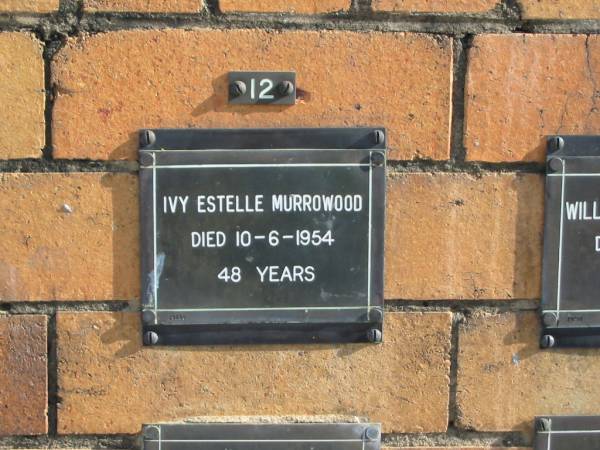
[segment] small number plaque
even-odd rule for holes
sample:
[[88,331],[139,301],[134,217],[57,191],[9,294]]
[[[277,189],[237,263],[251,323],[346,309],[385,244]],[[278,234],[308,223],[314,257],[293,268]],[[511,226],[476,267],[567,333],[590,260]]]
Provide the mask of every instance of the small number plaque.
[[229,75],[229,104],[260,104],[291,105],[295,104],[296,94],[296,76],[294,72],[231,72]]
[[148,425],[143,428],[143,450],[192,450],[196,449],[217,450],[380,450],[381,446],[380,442],[381,430],[379,424],[350,423],[346,424],[306,423],[291,424],[190,424]]
[[227,130],[145,130],[141,136],[140,162],[142,237],[142,296],[145,344],[199,344],[309,342],[380,342],[383,311],[383,235],[385,192],[385,132],[380,129],[358,128],[351,129]]
[[543,333],[541,347],[568,346],[600,346],[600,278],[599,274],[600,264],[600,138],[591,136],[556,136],[549,138],[548,145],[546,187],[543,276],[542,311]]
[[600,416],[551,416],[536,418],[536,433],[534,450],[596,450],[600,448]]

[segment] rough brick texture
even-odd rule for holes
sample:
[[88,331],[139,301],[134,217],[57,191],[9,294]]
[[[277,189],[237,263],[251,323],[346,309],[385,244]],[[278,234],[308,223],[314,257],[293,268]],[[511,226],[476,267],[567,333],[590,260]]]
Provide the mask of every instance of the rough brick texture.
[[24,315],[16,316],[0,316],[0,436],[13,435],[28,435],[43,434],[47,432],[47,324],[45,316]]
[[219,9],[224,13],[238,12],[278,13],[277,12],[301,14],[333,13],[348,10],[352,0],[219,0]]
[[482,13],[490,11],[502,3],[498,0],[372,0],[372,7],[374,11],[389,12],[416,13]]
[[4,159],[15,158],[38,157],[43,156],[41,151],[45,144],[45,129],[44,108],[45,104],[44,83],[44,67],[41,44],[32,34],[12,32],[0,33],[0,96],[0,158]]
[[478,176],[461,173],[414,173],[394,175],[388,182],[388,194],[386,236],[386,299],[494,299],[539,298],[543,211],[543,181],[541,176],[524,174],[489,174]]
[[460,413],[458,423],[460,427],[478,430],[495,431],[519,430],[532,433],[532,418],[537,415],[568,414],[585,415],[598,413],[598,404],[600,400],[600,391],[592,380],[596,378],[600,365],[600,350],[539,350],[540,331],[538,314],[533,312],[477,315],[468,319],[461,328],[459,339],[458,405]]
[[[205,30],[170,30],[112,32],[70,40],[54,59],[53,74],[57,97],[53,112],[55,155],[61,158],[136,159],[137,130],[144,127],[271,127],[381,125],[388,127],[391,157],[404,159],[418,157],[444,159],[448,157],[452,54],[451,42],[447,37],[399,33],[364,33],[323,31]],[[227,72],[245,70],[293,70],[298,74],[299,98],[295,106],[228,106]],[[324,64],[323,58],[314,55],[336,55]]]
[[201,415],[279,415],[354,414],[382,422],[385,432],[439,432],[447,430],[449,351],[451,317],[450,313],[391,313],[386,316],[383,345],[334,345],[241,347],[148,348],[142,348],[139,313],[58,313],[59,394],[62,400],[58,420],[59,433],[138,433],[142,424],[180,419]]
[[523,19],[596,19],[600,18],[600,2],[596,0],[517,0],[521,7]]
[[466,94],[466,124],[465,141],[468,159],[488,161],[542,161],[545,154],[545,136],[555,134],[599,134],[600,128],[600,37],[593,35],[541,35],[506,34],[476,36],[469,54]]
[[22,12],[43,13],[47,13],[57,11],[59,6],[59,0],[2,0],[0,3],[0,12]]
[[149,13],[153,12],[168,13],[195,13],[203,10],[203,0],[84,0],[84,8],[86,12],[103,12],[107,11],[124,12],[144,12]]
[[0,210],[3,216],[0,227],[0,301],[43,300],[126,300],[137,298],[139,289],[138,212],[138,192],[136,176],[129,174],[88,173],[82,174],[5,174],[0,174]]

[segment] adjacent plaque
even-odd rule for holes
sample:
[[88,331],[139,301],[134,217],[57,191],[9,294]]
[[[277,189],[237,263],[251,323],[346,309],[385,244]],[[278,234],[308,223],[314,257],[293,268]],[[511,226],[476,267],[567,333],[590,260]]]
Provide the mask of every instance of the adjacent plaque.
[[143,450],[192,450],[196,449],[209,450],[381,450],[380,438],[381,433],[379,424],[357,424],[350,424],[196,424],[148,425],[143,428]]
[[350,129],[207,130],[145,130],[141,131],[140,168],[142,240],[142,294],[144,342],[148,344],[201,344],[380,341],[383,315],[383,242],[385,199],[385,133],[383,129],[354,128]]
[[600,138],[593,136],[556,136],[549,138],[548,146],[545,208],[542,313],[543,330],[542,347],[565,346],[599,346],[600,340]]
[[230,72],[228,77],[229,85],[229,103],[233,105],[294,105],[296,101],[296,74],[293,72]]
[[555,416],[553,417],[541,417],[536,419],[536,428],[535,445],[534,450],[596,450],[600,448],[600,416]]

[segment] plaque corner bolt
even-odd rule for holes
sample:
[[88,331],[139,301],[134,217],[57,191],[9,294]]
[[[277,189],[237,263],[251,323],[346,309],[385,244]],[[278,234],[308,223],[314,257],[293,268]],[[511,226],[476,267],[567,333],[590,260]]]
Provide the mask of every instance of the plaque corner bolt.
[[371,155],[371,162],[374,167],[382,167],[385,161],[385,156],[383,152],[373,152]]
[[367,427],[364,433],[364,439],[368,441],[373,441],[377,440],[380,436],[380,433],[378,428],[371,426]]
[[542,321],[545,326],[548,327],[556,326],[558,323],[558,318],[556,314],[554,313],[543,313],[542,316]]
[[556,342],[554,336],[550,335],[543,335],[541,339],[540,344],[542,348],[551,348],[555,346]]
[[142,321],[147,324],[152,324],[156,321],[155,320],[156,317],[154,312],[149,310],[144,310],[142,313]]
[[550,431],[551,429],[551,419],[547,418],[543,417],[545,418],[538,418],[536,421],[535,426],[537,431]]
[[148,153],[144,153],[140,155],[140,164],[144,166],[148,166],[153,165],[154,161],[153,155]]
[[156,136],[154,132],[152,130],[146,129],[147,130],[142,130],[140,133],[140,145],[143,147],[147,147],[153,145],[156,141]]
[[150,426],[145,426],[142,433],[143,437],[143,439],[148,440],[154,440],[159,439],[159,430],[157,426],[153,425],[148,425]]
[[552,150],[555,151],[559,151],[563,149],[565,144],[564,139],[563,137],[559,136],[556,136],[552,137],[550,141],[551,141]]
[[376,343],[381,343],[382,341],[382,331],[376,328],[373,328],[367,331],[367,338],[369,342]]
[[383,130],[375,130],[373,134],[374,138],[374,141],[376,145],[381,145],[385,143],[385,134]]
[[234,80],[229,86],[229,91],[231,96],[233,97],[237,97],[241,96],[245,94],[247,90],[246,83],[240,80]]
[[290,96],[294,91],[294,85],[291,81],[287,80],[284,80],[278,84],[277,89],[280,95],[285,96]]
[[146,345],[156,345],[158,342],[159,338],[158,334],[154,331],[147,331],[144,335],[143,337],[145,346]]

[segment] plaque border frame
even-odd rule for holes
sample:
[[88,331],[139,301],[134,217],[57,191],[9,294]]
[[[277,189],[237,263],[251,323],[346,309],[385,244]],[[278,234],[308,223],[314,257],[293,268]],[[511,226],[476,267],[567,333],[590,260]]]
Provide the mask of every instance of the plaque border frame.
[[535,418],[535,431],[534,446],[533,450],[552,450],[551,442],[553,434],[564,434],[575,435],[579,433],[580,435],[592,433],[600,435],[600,416],[574,416],[576,415],[554,416],[540,416]]
[[[314,128],[252,129],[162,129],[140,130],[140,146],[139,150],[140,172],[141,269],[141,294],[143,341],[145,345],[180,345],[326,343],[381,342],[383,327],[383,306],[385,199],[385,129],[379,128]],[[329,311],[318,311],[333,317],[310,322],[224,323],[196,323],[191,316],[195,312],[169,311],[174,316],[180,312],[184,323],[165,322],[156,306],[152,292],[155,286],[152,275],[157,264],[155,258],[154,190],[155,168],[161,164],[176,164],[197,151],[204,164],[213,156],[218,161],[225,155],[229,158],[240,158],[248,150],[262,150],[261,159],[267,160],[275,154],[268,150],[277,150],[282,157],[287,152],[299,155],[299,159],[317,156],[324,161],[342,157],[344,152],[358,150],[369,157],[362,166],[369,166],[371,196],[380,200],[369,202],[371,223],[369,273],[369,303],[364,307],[367,315],[366,321],[336,321],[334,312],[339,308]],[[251,161],[258,153],[248,152],[248,157]],[[298,150],[307,150],[305,155]]]

